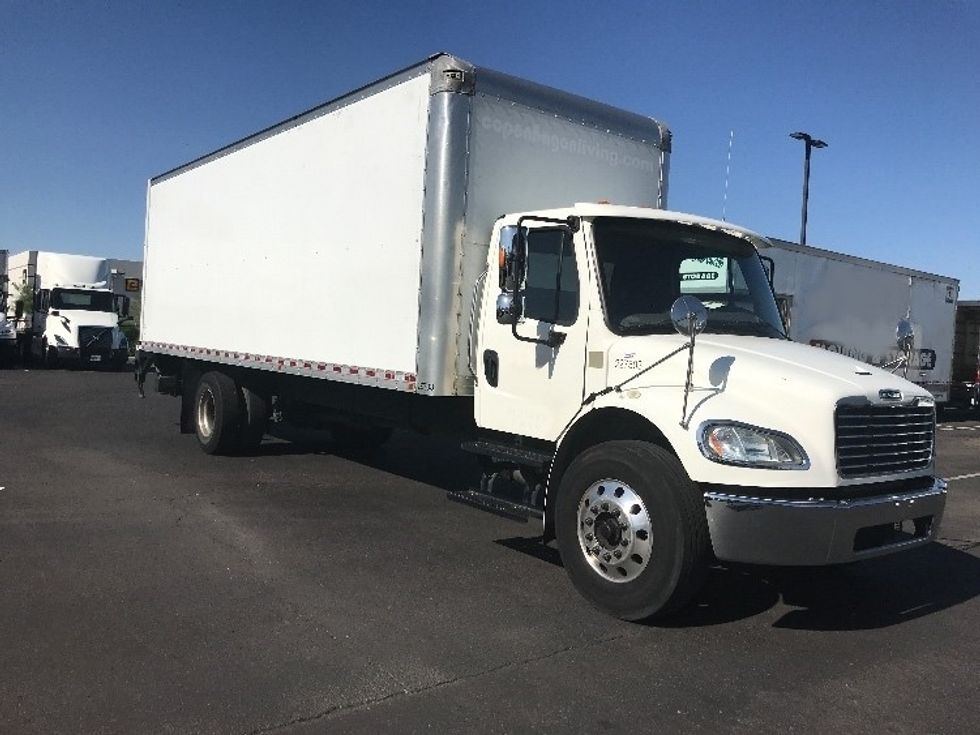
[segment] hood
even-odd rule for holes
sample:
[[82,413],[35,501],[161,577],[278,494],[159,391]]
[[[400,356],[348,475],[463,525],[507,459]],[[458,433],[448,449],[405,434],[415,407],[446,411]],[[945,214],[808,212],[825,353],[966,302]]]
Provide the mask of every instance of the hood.
[[[926,390],[894,374],[841,355],[791,341],[742,336],[703,334],[697,338],[693,364],[692,383],[685,424],[681,425],[688,360],[686,349],[623,386],[620,392],[609,394],[609,402],[649,417],[672,442],[693,479],[704,482],[733,483],[732,477],[745,472],[756,476],[743,482],[760,485],[759,475],[771,484],[832,486],[842,484],[836,473],[834,410],[842,399],[865,399],[875,405],[892,405],[921,399],[934,400]],[[812,471],[805,472],[738,469],[713,463],[697,455],[693,461],[678,446],[696,446],[699,427],[705,422],[734,420],[785,433],[799,440],[810,459]],[[607,364],[606,385],[617,385],[686,343],[678,334],[621,338],[610,346]],[[854,480],[861,482],[883,479],[877,478]]]
[[46,321],[46,332],[49,343],[54,344],[57,336],[63,339],[69,346],[78,347],[78,341],[79,327],[102,327],[112,330],[118,326],[118,316],[112,312],[99,312],[95,311],[59,309],[57,315],[48,315]]

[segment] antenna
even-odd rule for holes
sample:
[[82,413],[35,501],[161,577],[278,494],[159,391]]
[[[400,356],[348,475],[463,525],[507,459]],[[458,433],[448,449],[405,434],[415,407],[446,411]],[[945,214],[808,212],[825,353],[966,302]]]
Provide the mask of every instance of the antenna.
[[731,166],[734,135],[734,131],[732,128],[730,135],[727,158],[725,175],[724,192],[723,200],[722,221],[727,221],[727,204]]

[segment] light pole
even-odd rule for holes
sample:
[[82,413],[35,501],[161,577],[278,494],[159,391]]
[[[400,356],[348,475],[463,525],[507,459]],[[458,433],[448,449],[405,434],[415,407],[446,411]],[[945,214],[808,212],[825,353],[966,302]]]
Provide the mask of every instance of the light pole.
[[789,135],[791,138],[804,141],[805,147],[804,176],[800,242],[801,246],[806,244],[806,236],[810,166],[811,148],[825,148],[828,144],[824,141],[814,138],[806,132],[795,132]]

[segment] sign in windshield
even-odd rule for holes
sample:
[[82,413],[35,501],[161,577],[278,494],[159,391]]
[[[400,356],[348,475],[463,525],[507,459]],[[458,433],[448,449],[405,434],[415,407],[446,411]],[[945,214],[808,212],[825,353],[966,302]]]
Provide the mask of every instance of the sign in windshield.
[[594,226],[596,250],[601,275],[607,324],[617,334],[671,333],[673,329],[669,311],[673,301],[683,294],[697,296],[708,310],[706,332],[785,338],[781,321],[766,274],[756,251],[749,243],[724,233],[679,223],[625,218],[597,218]]

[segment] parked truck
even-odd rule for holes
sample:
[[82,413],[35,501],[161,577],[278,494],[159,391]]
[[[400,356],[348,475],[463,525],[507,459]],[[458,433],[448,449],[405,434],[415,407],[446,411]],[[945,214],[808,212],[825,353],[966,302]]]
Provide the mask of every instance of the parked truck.
[[668,614],[692,599],[712,559],[779,565],[833,565],[920,546],[936,537],[945,502],[945,483],[934,475],[935,400],[925,389],[864,362],[787,340],[759,252],[771,249],[767,240],[739,226],[666,210],[670,131],[660,122],[483,68],[444,53],[149,180],[143,304],[136,382],[155,372],[157,390],[180,398],[181,425],[209,454],[254,452],[270,419],[331,428],[341,443],[380,444],[393,427],[448,434],[482,459],[483,475],[450,496],[487,509],[543,522],[543,541],[555,540],[571,581],[595,606],[627,620]]
[[17,354],[16,330],[14,324],[6,318],[6,307],[8,300],[8,280],[7,269],[8,251],[0,248],[0,368],[13,363]]
[[34,359],[49,367],[61,364],[91,365],[104,364],[120,369],[125,366],[128,359],[128,341],[119,327],[120,320],[128,314],[128,298],[114,294],[108,261],[98,257],[32,250],[8,256],[7,274],[12,293],[8,299],[7,316],[15,325],[21,355],[24,360]]
[[959,408],[974,410],[980,409],[980,301],[969,301],[963,300],[957,302],[956,313],[956,325],[953,352],[952,381],[950,403]]
[[884,263],[851,255],[772,238],[773,247],[765,253],[774,265],[774,290],[790,337],[796,341],[843,354],[876,366],[894,365],[901,356],[895,340],[896,315],[910,320],[915,331],[911,360],[901,368],[903,375],[929,391],[941,406],[949,402],[956,305],[959,283],[957,279]]

